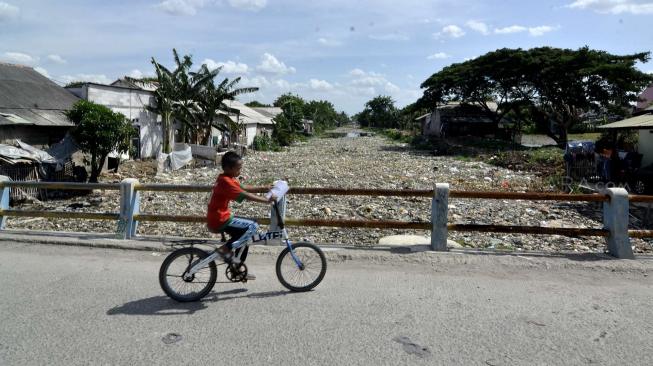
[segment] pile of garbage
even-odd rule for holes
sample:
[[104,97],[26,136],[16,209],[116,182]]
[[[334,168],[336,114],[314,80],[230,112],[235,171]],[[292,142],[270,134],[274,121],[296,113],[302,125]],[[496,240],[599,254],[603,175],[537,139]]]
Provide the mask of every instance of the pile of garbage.
[[[529,191],[546,191],[554,188],[532,173],[513,170],[450,156],[434,156],[427,152],[416,151],[404,144],[398,144],[381,137],[365,137],[315,138],[280,152],[249,152],[245,158],[241,178],[244,185],[267,186],[279,178],[288,181],[291,187],[379,188],[392,189],[432,189],[436,183],[449,182],[452,190]],[[552,202],[542,201],[450,199],[449,223],[456,223],[601,228],[601,206],[593,203]],[[287,217],[313,219],[390,220],[430,222],[430,199],[414,197],[390,197],[289,195]],[[463,247],[514,250],[601,252],[605,251],[605,240],[601,238],[572,238],[560,236],[545,236],[451,232],[449,237]],[[119,173],[102,176],[103,181],[118,182],[123,178],[134,177],[145,183],[188,184],[212,184],[220,171],[219,167],[186,168],[155,174],[154,162],[133,163],[122,165]],[[289,227],[290,234],[296,240],[359,246],[375,245],[381,237],[398,234],[429,235],[426,231],[414,230]],[[141,212],[184,215],[204,215],[209,193],[142,192],[141,197]],[[49,230],[112,232],[116,230],[116,222],[81,220],[51,220],[21,221],[13,218],[9,223],[10,227]],[[118,192],[107,191],[71,200],[41,203],[39,208],[102,212],[118,212]],[[140,223],[139,235],[168,235],[198,237],[210,235],[204,225],[179,223]],[[246,202],[233,205],[234,214],[247,217],[269,217],[269,206]],[[651,244],[639,239],[632,239],[637,252],[651,252]],[[632,227],[637,227],[638,222],[632,222]]]

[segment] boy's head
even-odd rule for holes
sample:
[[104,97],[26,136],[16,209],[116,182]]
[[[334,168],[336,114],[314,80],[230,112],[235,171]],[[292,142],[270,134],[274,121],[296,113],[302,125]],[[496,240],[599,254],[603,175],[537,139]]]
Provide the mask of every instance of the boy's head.
[[240,174],[242,166],[242,158],[236,153],[232,151],[228,151],[222,158],[221,161],[221,165],[225,175],[232,177],[238,177]]

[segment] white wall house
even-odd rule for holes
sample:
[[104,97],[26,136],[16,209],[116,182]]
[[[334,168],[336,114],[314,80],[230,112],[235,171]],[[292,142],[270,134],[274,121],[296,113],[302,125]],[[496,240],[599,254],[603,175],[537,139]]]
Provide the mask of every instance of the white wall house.
[[138,131],[138,139],[134,139],[132,144],[136,146],[137,155],[131,158],[155,158],[160,150],[162,141],[162,127],[160,118],[157,114],[147,110],[147,106],[155,105],[154,94],[151,91],[138,88],[115,85],[106,85],[91,83],[84,83],[77,87],[67,88],[72,93],[81,98],[107,107],[116,112],[121,113],[127,117]]
[[233,110],[237,110],[239,113],[228,111],[224,113],[227,117],[236,122],[245,126],[244,130],[245,134],[242,139],[242,143],[251,146],[256,135],[261,134],[271,134],[274,124],[271,118],[249,107],[238,101],[225,101],[225,105]]

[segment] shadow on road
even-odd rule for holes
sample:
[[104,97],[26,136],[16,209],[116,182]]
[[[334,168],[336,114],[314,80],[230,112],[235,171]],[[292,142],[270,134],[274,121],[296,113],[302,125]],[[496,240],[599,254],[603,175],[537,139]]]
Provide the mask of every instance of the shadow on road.
[[260,292],[236,296],[247,291],[247,289],[243,288],[220,292],[213,292],[198,302],[181,303],[173,300],[166,296],[158,296],[132,301],[113,308],[107,311],[107,315],[189,315],[207,308],[207,303],[245,298],[254,298],[252,299],[266,298],[289,295],[295,293],[288,291],[278,291]]

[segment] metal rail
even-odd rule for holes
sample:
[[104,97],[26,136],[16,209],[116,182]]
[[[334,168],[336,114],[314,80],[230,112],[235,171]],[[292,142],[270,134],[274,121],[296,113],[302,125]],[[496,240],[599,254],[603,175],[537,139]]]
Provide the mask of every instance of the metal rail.
[[5,209],[0,211],[0,216],[23,217],[31,217],[75,219],[112,220],[118,220],[120,215],[116,213],[82,212],[56,211],[21,210]]
[[[33,217],[75,219],[118,220],[125,223],[124,237],[129,238],[136,234],[136,222],[158,222],[205,223],[205,215],[166,215],[139,213],[139,197],[133,192],[198,192],[207,193],[212,190],[212,186],[203,184],[185,185],[161,184],[140,184],[132,178],[119,183],[23,182],[0,180],[0,227],[4,222],[4,217]],[[554,193],[526,192],[449,191],[447,185],[445,200],[440,198],[439,184],[434,190],[400,189],[321,188],[301,187],[290,189],[289,194],[300,195],[372,196],[419,197],[432,199],[432,217],[437,216],[438,221],[426,222],[413,222],[382,220],[334,220],[289,218],[285,220],[286,226],[399,229],[432,230],[432,236],[436,229],[445,231],[527,234],[541,235],[586,236],[607,237],[608,241],[613,240],[614,227],[608,226],[604,229],[594,228],[571,228],[501,225],[452,224],[446,223],[446,212],[449,198],[577,202],[613,202],[604,206],[604,218],[609,217],[608,223],[618,217],[626,223],[621,232],[631,238],[653,238],[653,230],[627,230],[627,215],[623,217],[619,216],[622,211],[627,212],[627,205],[631,202],[653,202],[653,196],[629,195],[622,193],[618,198],[612,190],[609,194],[581,194],[575,195]],[[9,209],[8,201],[8,189],[17,187],[26,187],[44,189],[79,190],[121,190],[120,213],[19,210]],[[250,192],[263,193],[268,191],[268,187],[250,187]],[[263,225],[271,224],[270,218],[253,218]],[[617,257],[629,257],[628,252],[624,255],[615,252]],[[625,207],[618,210],[611,206]]]
[[592,236],[609,237],[609,231],[604,229],[570,228],[543,227],[533,226],[519,226],[487,225],[465,224],[451,224],[447,226],[449,231],[477,232],[500,233],[528,234],[551,235],[576,236]]
[[15,181],[0,181],[0,188],[5,187],[22,187],[46,189],[76,190],[120,190],[120,184],[116,183],[86,183],[64,182],[37,182]]

